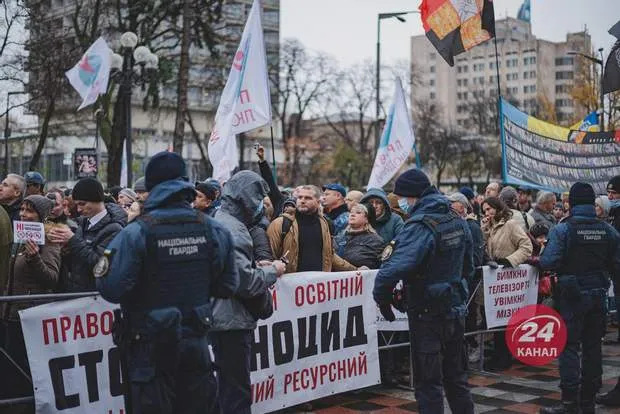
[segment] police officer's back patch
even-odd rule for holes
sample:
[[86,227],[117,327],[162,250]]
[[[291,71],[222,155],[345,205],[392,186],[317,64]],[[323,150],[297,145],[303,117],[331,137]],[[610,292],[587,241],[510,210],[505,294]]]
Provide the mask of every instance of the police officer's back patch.
[[112,254],[111,250],[105,249],[103,256],[99,260],[93,269],[93,273],[95,278],[99,278],[104,276],[108,273],[109,269],[109,259]]
[[381,255],[381,261],[387,261],[391,256],[396,246],[396,241],[392,240],[384,249]]

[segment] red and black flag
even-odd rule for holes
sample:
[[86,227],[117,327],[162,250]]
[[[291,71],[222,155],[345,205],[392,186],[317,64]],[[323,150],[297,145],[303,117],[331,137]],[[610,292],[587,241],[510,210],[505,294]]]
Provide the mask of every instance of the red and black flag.
[[495,36],[495,25],[493,5],[492,0],[423,0],[420,9],[423,24],[427,37],[450,66],[454,66],[454,56],[464,52],[481,43]]
[[619,20],[608,32],[618,39],[613,46],[610,52],[605,66],[602,87],[603,94],[610,93],[620,89],[620,22]]

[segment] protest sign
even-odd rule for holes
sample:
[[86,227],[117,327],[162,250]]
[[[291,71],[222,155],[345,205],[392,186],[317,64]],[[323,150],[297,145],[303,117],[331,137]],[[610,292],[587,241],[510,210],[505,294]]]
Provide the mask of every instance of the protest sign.
[[29,240],[35,241],[34,242],[39,245],[45,245],[45,235],[44,224],[39,222],[14,221],[13,224],[14,243],[25,243]]
[[487,326],[489,329],[500,326],[506,326],[513,313],[525,306],[537,303],[538,285],[538,272],[536,268],[528,265],[521,265],[515,268],[511,268],[501,267],[496,269],[492,269],[487,266],[483,266],[483,281],[485,310]]
[[376,271],[334,273],[310,272],[286,275],[278,280],[272,292],[275,313],[268,320],[260,321],[255,333],[251,356],[253,413],[265,413],[296,405],[330,395],[374,385],[380,383],[376,322],[376,307],[372,298],[372,290]]
[[507,183],[552,191],[559,193],[569,190],[573,183],[578,181],[590,183],[597,194],[605,194],[608,180],[620,172],[620,145],[615,131],[597,132],[575,131],[541,121],[522,112],[502,99],[501,103],[502,111],[502,149],[503,177]]
[[98,159],[97,152],[95,148],[81,148],[79,149],[75,149],[74,154],[74,176],[78,179],[89,177],[96,177],[98,172]]
[[113,312],[116,307],[99,297],[90,297],[74,300],[47,304],[19,311],[32,377],[36,410],[38,414],[58,413],[69,414],[105,413],[122,414],[124,410],[124,405],[119,352],[113,343],[111,333],[114,316]]

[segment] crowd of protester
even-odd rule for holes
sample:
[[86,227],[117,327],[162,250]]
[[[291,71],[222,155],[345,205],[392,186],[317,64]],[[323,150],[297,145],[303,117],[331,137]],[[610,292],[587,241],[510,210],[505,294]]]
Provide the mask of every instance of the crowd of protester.
[[[303,185],[293,188],[279,188],[261,147],[257,150],[259,175],[248,171],[238,172],[225,186],[213,179],[195,182],[193,207],[225,225],[234,234],[237,266],[249,272],[263,261],[282,260],[282,273],[376,269],[380,268],[382,251],[406,225],[409,212],[399,207],[397,197],[380,189],[348,190],[340,183],[326,183],[322,187]],[[144,212],[151,200],[144,178],[137,179],[132,188],[113,187],[105,189],[96,178],[83,178],[72,187],[47,188],[44,177],[39,172],[29,172],[22,176],[9,173],[0,186],[0,283],[2,295],[23,295],[45,293],[82,292],[95,290],[94,268],[109,243],[126,225]],[[475,266],[479,268],[484,265],[515,267],[525,263],[536,264],[550,230],[570,215],[566,195],[492,183],[478,193],[468,186],[447,194],[455,214],[466,220],[473,237]],[[3,306],[1,317],[4,325],[2,342],[11,356],[23,367],[28,367],[23,341],[22,334],[17,311],[34,304],[16,303]],[[596,215],[620,228],[620,175],[610,181],[607,194],[596,198]],[[46,243],[42,246],[29,241],[24,244],[13,244],[12,223],[17,220],[44,223]],[[484,303],[479,271],[468,287],[473,296],[469,306],[467,330],[484,329]],[[506,369],[511,364],[512,358],[501,335],[495,335],[495,351],[486,368]],[[231,307],[226,325],[229,336],[240,329],[254,329],[251,319],[245,321]],[[540,285],[540,302],[551,296],[553,274],[544,273]],[[473,337],[468,339],[470,363],[480,358],[478,345]],[[264,273],[260,282],[272,286],[278,275]],[[226,347],[227,335],[222,333],[215,347]],[[20,385],[8,381],[4,390]]]

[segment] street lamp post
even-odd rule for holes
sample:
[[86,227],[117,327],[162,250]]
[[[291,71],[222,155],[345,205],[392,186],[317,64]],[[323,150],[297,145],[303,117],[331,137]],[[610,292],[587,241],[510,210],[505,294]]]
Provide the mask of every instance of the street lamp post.
[[603,82],[604,72],[603,52],[604,48],[599,48],[598,51],[600,55],[600,59],[580,52],[574,51],[570,51],[566,53],[569,55],[577,55],[582,57],[596,64],[600,65],[601,69],[600,78],[600,114],[600,121],[601,131],[605,131],[604,118],[604,103]]
[[15,95],[26,94],[26,91],[11,91],[7,93],[6,106],[5,122],[4,137],[4,156],[5,154],[3,173],[4,177],[8,176],[9,170],[9,146],[8,142],[10,134],[9,122],[10,106],[10,96]]
[[[133,157],[132,148],[132,133],[131,104],[133,88],[134,85],[139,85],[144,89],[146,84],[152,81],[155,75],[159,60],[157,56],[150,51],[146,46],[137,46],[138,38],[136,34],[132,32],[126,32],[120,37],[121,49],[121,54],[112,53],[111,65],[112,69],[111,78],[119,84],[119,98],[122,99],[123,117],[123,127],[122,131],[127,158],[127,185],[131,186],[133,181],[132,172],[132,161]],[[139,71],[134,70],[134,64],[139,64]]]
[[378,13],[377,26],[376,62],[376,92],[375,96],[376,98],[375,102],[376,108],[376,126],[375,130],[376,134],[376,140],[375,144],[378,145],[381,133],[379,124],[381,104],[380,97],[380,74],[381,36],[381,21],[384,19],[394,18],[403,23],[407,21],[402,16],[415,13],[419,13],[419,11],[402,11],[404,12],[382,13]]

